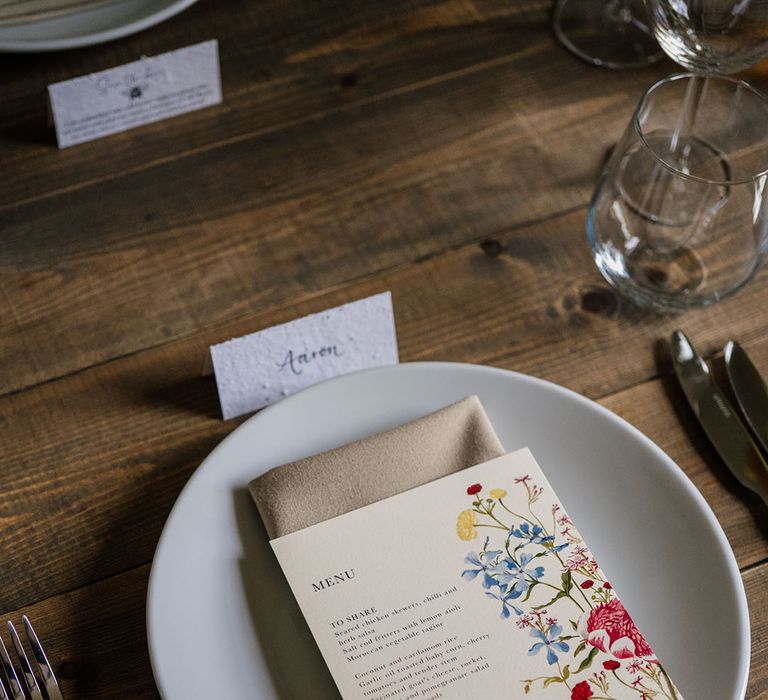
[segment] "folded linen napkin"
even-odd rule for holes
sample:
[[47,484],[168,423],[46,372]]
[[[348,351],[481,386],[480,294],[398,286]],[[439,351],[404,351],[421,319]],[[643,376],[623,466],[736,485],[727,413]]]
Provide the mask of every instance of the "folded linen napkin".
[[367,505],[501,455],[505,452],[478,398],[471,396],[456,403],[408,423],[317,455],[274,468],[250,482],[249,489],[261,515],[269,537],[273,539]]

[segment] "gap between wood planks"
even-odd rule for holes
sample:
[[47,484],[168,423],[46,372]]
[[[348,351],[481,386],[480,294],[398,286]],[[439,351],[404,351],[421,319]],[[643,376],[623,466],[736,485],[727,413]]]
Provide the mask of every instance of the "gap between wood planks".
[[431,86],[445,83],[515,61],[541,50],[545,43],[541,42],[514,53],[491,59],[463,68],[388,90],[378,94],[352,100],[336,107],[319,110],[309,114],[257,129],[235,136],[218,140],[206,145],[180,151],[171,155],[144,162],[139,165],[114,172],[110,175],[87,179],[68,187],[62,187],[0,206],[0,212],[68,193],[144,171],[171,162],[178,161],[227,146],[255,139],[303,124],[307,124],[335,114],[340,114],[404,94],[418,91]]
[[[346,287],[351,287],[381,275],[395,272],[426,263],[449,253],[480,244],[487,239],[509,235],[520,229],[540,224],[573,214],[586,208],[588,204],[580,204],[520,222],[509,228],[486,234],[448,246],[439,251],[420,256],[410,260],[381,268],[350,278],[338,283],[304,295],[300,299],[292,301],[290,305],[310,301]],[[32,383],[5,391],[0,391],[0,399],[83,373],[92,368],[104,366],[146,352],[157,349],[192,338],[204,331],[198,331],[172,338],[164,342],[147,345],[141,348],[107,358],[101,361]],[[253,311],[218,320],[214,327],[222,327],[252,316]],[[492,362],[500,358],[490,358],[485,362]]]
[[[48,596],[30,602],[15,610],[20,611],[41,603],[123,576],[149,566],[151,562],[151,558],[134,565],[118,570],[107,575],[95,578],[86,583],[62,589]],[[603,405],[609,403],[611,399],[633,391],[634,388],[657,381],[660,377],[668,375],[660,372],[643,380],[604,394],[591,399]],[[743,576],[768,565],[768,557],[763,557],[755,561],[746,564],[740,567],[740,571]],[[721,355],[720,351],[708,354],[706,359],[710,360]],[[70,373],[74,375],[79,374],[99,365],[96,365]],[[154,348],[147,348],[125,356],[135,355],[153,350]],[[102,365],[120,361],[121,358],[114,358],[99,364]],[[44,384],[65,378],[61,377],[40,382]],[[314,296],[321,296],[329,290],[324,290],[315,294]],[[3,614],[12,614],[14,611],[7,611]],[[502,360],[504,356],[499,356],[496,360]],[[170,342],[182,342],[182,339]],[[237,425],[233,425],[232,430],[236,429]]]

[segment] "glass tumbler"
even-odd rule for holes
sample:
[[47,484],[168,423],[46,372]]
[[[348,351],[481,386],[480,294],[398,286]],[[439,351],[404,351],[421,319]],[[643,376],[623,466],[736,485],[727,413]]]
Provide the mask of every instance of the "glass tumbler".
[[[642,97],[630,123],[608,161],[593,196],[587,223],[588,239],[598,268],[612,285],[637,304],[665,313],[714,303],[744,286],[757,271],[768,247],[768,213],[766,183],[768,176],[768,100],[746,83],[729,77],[677,74],[655,83]],[[682,107],[693,91],[697,94],[698,106],[693,121]]]

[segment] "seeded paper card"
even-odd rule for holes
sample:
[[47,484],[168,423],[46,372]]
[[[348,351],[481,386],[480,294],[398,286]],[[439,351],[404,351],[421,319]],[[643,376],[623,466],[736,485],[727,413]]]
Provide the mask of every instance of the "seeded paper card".
[[670,677],[623,605],[527,448],[272,541],[272,546],[344,700],[456,700],[530,697],[543,700],[682,700]]
[[220,103],[222,96],[217,40],[211,40],[152,57],[144,57],[139,60],[106,70],[50,85],[48,89],[59,147],[64,148]]
[[358,370],[398,363],[398,352],[391,292],[385,292],[228,341],[211,347],[211,355],[223,417],[229,419],[261,408],[320,381]]

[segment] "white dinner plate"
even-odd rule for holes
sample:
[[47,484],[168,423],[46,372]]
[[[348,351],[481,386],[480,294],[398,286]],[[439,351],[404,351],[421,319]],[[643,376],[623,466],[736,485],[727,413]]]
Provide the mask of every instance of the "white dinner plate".
[[39,52],[73,48],[98,44],[126,36],[158,24],[194,4],[198,0],[120,0],[80,11],[31,22],[4,25],[0,25],[0,52]]
[[599,405],[557,385],[509,371],[479,366],[444,363],[415,363],[360,372],[323,383],[288,398],[252,417],[223,441],[200,466],[181,493],[167,521],[154,558],[148,592],[148,636],[153,672],[165,700],[200,698],[255,698],[259,700],[323,700],[334,697],[327,675],[269,546],[256,510],[245,488],[249,480],[272,467],[408,421],[474,393],[479,396],[507,451],[528,445],[617,591],[687,700],[743,700],[746,688],[750,650],[748,610],[742,581],[731,549],[715,517],[695,487],[664,452],[632,426]]

